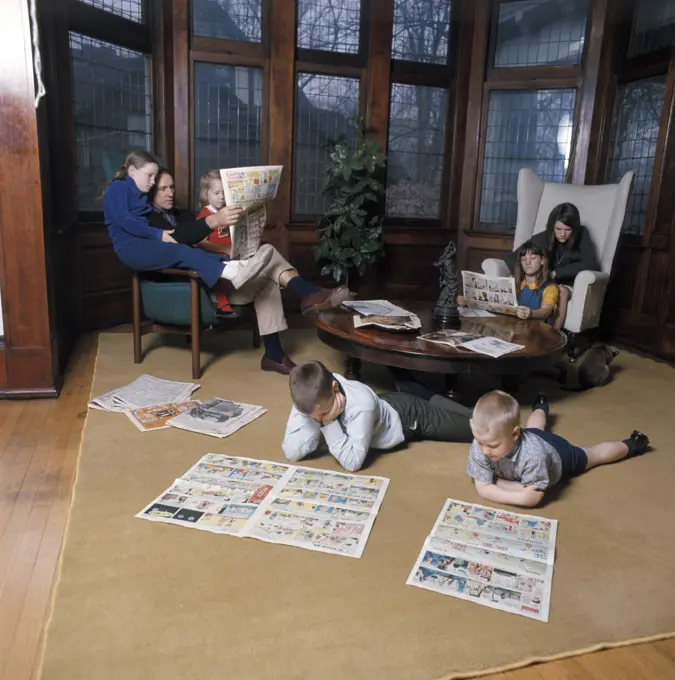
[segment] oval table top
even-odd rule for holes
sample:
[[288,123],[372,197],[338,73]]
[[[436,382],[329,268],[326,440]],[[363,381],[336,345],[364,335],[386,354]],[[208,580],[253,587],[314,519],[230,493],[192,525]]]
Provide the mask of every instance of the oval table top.
[[560,357],[566,344],[566,335],[547,324],[534,320],[522,320],[509,316],[480,317],[462,318],[455,324],[444,327],[487,336],[494,336],[513,343],[525,345],[521,350],[496,358],[463,349],[420,340],[417,336],[442,328],[432,317],[432,306],[418,303],[401,303],[402,307],[418,315],[423,327],[415,332],[394,332],[371,327],[355,329],[353,321],[354,312],[343,309],[330,310],[319,315],[316,322],[318,336],[324,343],[352,357],[375,363],[428,372],[494,375],[513,375],[549,367]]

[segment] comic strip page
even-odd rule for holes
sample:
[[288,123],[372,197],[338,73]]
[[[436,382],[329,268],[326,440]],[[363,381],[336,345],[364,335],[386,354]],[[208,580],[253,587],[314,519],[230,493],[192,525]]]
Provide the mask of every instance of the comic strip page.
[[482,506],[448,498],[408,578],[407,584],[479,603],[486,606],[544,621],[548,621],[557,528],[557,521]]
[[468,271],[461,271],[464,295],[468,308],[480,309],[503,314],[515,315],[515,310],[518,305],[518,300],[515,288],[515,280],[511,277],[504,277],[492,278],[480,273]]
[[385,478],[346,474],[218,454],[208,454],[136,516],[148,520],[188,526],[207,531],[228,534],[357,558],[361,556],[383,499],[389,480]]

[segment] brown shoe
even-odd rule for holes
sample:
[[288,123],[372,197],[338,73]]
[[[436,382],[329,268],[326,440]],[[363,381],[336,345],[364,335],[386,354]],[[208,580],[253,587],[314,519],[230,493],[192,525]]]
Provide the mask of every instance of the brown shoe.
[[301,304],[301,310],[303,315],[309,315],[318,314],[323,311],[340,306],[345,300],[354,295],[345,285],[332,289],[323,289],[302,299]]
[[284,355],[282,362],[275,362],[264,354],[261,360],[261,369],[265,371],[272,371],[284,375],[289,375],[291,371],[296,365],[288,356]]

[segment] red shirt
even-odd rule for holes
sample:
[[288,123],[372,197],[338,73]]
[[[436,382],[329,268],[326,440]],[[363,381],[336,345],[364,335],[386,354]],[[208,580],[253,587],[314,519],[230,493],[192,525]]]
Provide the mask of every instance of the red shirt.
[[[232,243],[230,235],[230,231],[229,227],[219,227],[211,231],[211,234],[206,238],[209,242],[215,245],[222,246],[231,247]],[[197,219],[202,219],[207,217],[215,212],[208,206],[204,206],[197,216]]]

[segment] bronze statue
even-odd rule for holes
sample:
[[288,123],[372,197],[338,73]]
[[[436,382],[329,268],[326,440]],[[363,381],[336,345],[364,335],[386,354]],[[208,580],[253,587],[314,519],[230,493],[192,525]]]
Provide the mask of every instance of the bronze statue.
[[434,315],[435,319],[441,322],[445,322],[459,319],[459,314],[456,301],[459,289],[459,285],[455,261],[456,249],[454,242],[450,241],[444,250],[441,257],[432,265],[439,268],[439,272],[440,294],[434,310]]

